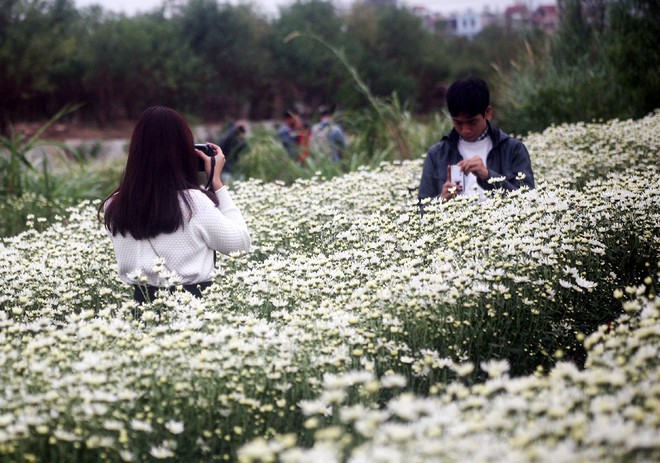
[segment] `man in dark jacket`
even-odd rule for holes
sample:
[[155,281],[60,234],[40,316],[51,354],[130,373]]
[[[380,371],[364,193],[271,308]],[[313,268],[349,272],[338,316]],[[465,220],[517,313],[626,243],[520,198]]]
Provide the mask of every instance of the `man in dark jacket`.
[[219,136],[218,143],[225,156],[226,160],[223,170],[231,173],[241,154],[249,149],[246,139],[246,123],[240,119],[238,121],[230,123],[227,129]]
[[480,199],[486,198],[483,192],[497,188],[512,191],[524,186],[535,188],[529,152],[520,140],[512,138],[489,122],[492,111],[489,99],[489,90],[486,82],[478,78],[469,77],[453,83],[447,91],[447,106],[452,119],[454,129],[437,144],[431,147],[426,156],[419,189],[419,200],[438,197],[448,200],[458,195],[479,195]]

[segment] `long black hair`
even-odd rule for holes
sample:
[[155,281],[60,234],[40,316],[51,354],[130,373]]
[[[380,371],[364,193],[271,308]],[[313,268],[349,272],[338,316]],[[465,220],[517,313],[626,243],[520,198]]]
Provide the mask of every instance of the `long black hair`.
[[[142,113],[137,121],[132,134],[126,166],[118,188],[100,205],[99,214],[105,209],[104,224],[113,235],[130,233],[135,239],[148,239],[162,233],[170,233],[183,226],[192,213],[192,207],[186,189],[198,189],[206,194],[217,206],[218,202],[216,195],[201,188],[197,177],[198,171],[198,157],[194,150],[194,140],[192,132],[184,117],[170,108],[156,106],[147,109]],[[182,195],[189,217],[184,216],[179,200]]]

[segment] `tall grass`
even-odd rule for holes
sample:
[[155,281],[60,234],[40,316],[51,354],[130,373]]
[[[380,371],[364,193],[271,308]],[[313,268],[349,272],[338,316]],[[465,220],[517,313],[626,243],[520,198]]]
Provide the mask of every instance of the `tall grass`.
[[655,1],[645,0],[622,0],[614,2],[601,2],[597,8],[585,7],[586,2],[579,0],[565,0],[562,4],[560,26],[540,51],[528,46],[526,55],[513,64],[511,71],[496,70],[497,88],[502,90],[497,102],[497,113],[502,116],[501,125],[511,132],[522,134],[539,131],[554,124],[610,119],[639,118],[660,106],[660,57],[656,45],[660,21],[660,12]]
[[66,209],[84,199],[96,199],[108,194],[115,185],[120,173],[120,168],[117,162],[99,162],[94,160],[99,150],[98,146],[75,149],[62,142],[44,138],[45,131],[62,117],[76,110],[80,106],[74,105],[65,107],[59,111],[32,135],[28,137],[24,134],[10,129],[9,136],[0,136],[0,217],[0,236],[9,236],[17,234],[33,224],[35,217],[44,223],[66,216]]
[[[43,140],[42,136],[47,129],[64,115],[72,111],[72,108],[63,108],[37,130],[32,136],[28,137],[23,133],[14,131],[10,126],[10,136],[0,136],[0,198],[20,196],[25,192],[26,171],[36,171],[35,163],[30,158],[29,153],[39,147],[55,147],[55,153],[62,155],[66,147],[61,142]],[[48,185],[48,171],[45,170],[43,180]],[[42,154],[42,164],[46,165],[45,154]]]
[[569,123],[602,119],[606,114],[619,113],[627,91],[613,82],[610,76],[611,70],[602,62],[592,63],[588,56],[582,56],[572,66],[560,65],[541,57],[534,57],[522,62],[506,73],[498,72],[496,76],[500,90],[497,103],[497,113],[502,126],[518,134],[525,134],[539,131],[554,124]]

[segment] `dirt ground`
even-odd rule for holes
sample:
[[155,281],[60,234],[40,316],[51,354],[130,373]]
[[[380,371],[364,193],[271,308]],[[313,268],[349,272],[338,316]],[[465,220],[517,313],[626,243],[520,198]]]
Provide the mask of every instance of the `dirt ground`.
[[[103,140],[130,139],[135,122],[131,120],[117,120],[103,127],[65,123],[55,123],[48,128],[41,138],[60,141],[77,140]],[[221,123],[216,123],[211,122],[192,127],[194,134],[201,137],[208,136],[215,138],[223,127]],[[14,130],[24,134],[29,137],[33,135],[42,127],[43,123],[34,122],[36,123],[19,123],[14,125]]]
[[[62,142],[73,148],[87,150],[91,149],[95,150],[100,149],[95,156],[100,160],[110,159],[127,154],[130,140],[135,122],[130,120],[119,120],[102,127],[58,122],[52,125],[41,135],[40,139]],[[196,140],[215,140],[222,127],[220,124],[207,124],[192,127]],[[20,133],[29,138],[38,132],[44,123],[36,122],[32,123],[19,123],[14,125],[14,131]]]
[[[126,120],[120,120],[108,125],[104,127],[85,126],[66,123],[55,123],[48,128],[41,138],[61,141],[72,140],[98,140],[121,139],[129,139],[134,125],[134,121]],[[24,134],[29,137],[35,134],[43,124],[41,123],[19,123],[14,126],[15,131]]]

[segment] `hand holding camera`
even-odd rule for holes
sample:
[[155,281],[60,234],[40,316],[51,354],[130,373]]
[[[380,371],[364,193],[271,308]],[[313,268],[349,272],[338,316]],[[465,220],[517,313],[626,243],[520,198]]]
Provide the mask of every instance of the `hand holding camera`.
[[452,199],[463,191],[464,185],[464,173],[459,165],[447,165],[446,179],[441,188],[440,197],[446,200]]
[[208,180],[206,185],[206,189],[213,188],[214,191],[220,189],[223,185],[221,179],[221,173],[225,163],[225,157],[221,149],[218,145],[211,143],[205,143],[203,144],[195,144],[195,149],[200,159],[198,169],[201,172],[205,172]]
[[452,183],[457,186],[459,186],[462,191],[464,188],[464,173],[460,165],[450,165],[450,178]]
[[467,175],[471,173],[481,180],[484,181],[488,180],[490,174],[481,157],[477,156],[459,162],[458,165],[461,169],[464,175]]

